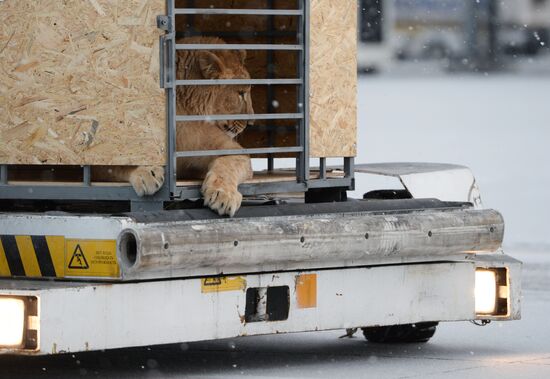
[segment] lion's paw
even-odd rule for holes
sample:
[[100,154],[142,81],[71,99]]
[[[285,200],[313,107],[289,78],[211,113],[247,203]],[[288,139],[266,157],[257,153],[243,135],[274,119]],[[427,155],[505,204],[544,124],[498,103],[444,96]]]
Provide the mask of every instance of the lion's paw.
[[135,169],[131,174],[129,180],[138,196],[147,196],[155,194],[162,186],[164,182],[164,168],[157,166],[140,166]]
[[220,215],[228,215],[232,218],[241,205],[242,199],[242,195],[237,191],[237,186],[226,180],[221,176],[213,172],[209,172],[204,181],[202,187],[202,193],[204,197],[204,204],[209,207]]

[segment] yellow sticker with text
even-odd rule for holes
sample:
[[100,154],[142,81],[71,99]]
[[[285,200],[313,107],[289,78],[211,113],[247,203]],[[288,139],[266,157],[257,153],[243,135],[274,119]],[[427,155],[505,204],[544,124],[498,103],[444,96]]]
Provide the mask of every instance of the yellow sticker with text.
[[116,240],[73,240],[67,239],[65,247],[65,276],[73,276],[117,278],[121,276],[117,260],[116,251]]
[[246,279],[243,277],[214,277],[210,278],[203,278],[201,281],[201,289],[202,293],[222,292],[229,291],[233,291],[244,290],[246,287]]

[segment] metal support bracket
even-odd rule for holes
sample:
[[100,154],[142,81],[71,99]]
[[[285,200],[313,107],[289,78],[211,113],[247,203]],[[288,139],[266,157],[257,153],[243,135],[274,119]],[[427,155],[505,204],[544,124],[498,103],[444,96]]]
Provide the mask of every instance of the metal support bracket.
[[161,89],[174,88],[175,80],[170,73],[172,73],[173,67],[173,60],[171,52],[175,41],[175,32],[171,32],[166,34],[159,37],[159,71],[160,85]]
[[157,28],[169,32],[172,30],[172,25],[170,17],[169,17],[165,15],[158,15],[157,18]]
[[83,184],[86,186],[91,186],[92,179],[91,178],[91,166],[89,165],[87,165],[83,167]]
[[175,41],[175,34],[173,28],[173,24],[172,17],[165,15],[157,15],[157,26],[158,28],[167,32],[166,34],[159,37],[159,69],[160,87],[164,89],[169,88],[173,88],[175,78],[169,77],[172,67],[172,56],[169,54],[172,49],[172,45]]
[[145,200],[143,201],[132,201],[131,204],[131,211],[134,212],[152,212],[159,211],[163,210],[164,202],[162,201],[149,201]]
[[6,165],[0,165],[0,184],[7,184],[8,182],[8,166]]

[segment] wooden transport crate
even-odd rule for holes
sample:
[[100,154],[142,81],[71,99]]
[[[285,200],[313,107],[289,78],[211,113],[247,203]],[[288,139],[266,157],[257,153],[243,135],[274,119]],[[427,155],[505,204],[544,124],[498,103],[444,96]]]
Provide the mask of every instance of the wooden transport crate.
[[[38,0],[0,1],[0,165],[19,168],[23,165],[58,167],[60,173],[65,166],[110,166],[167,165],[168,149],[166,94],[159,84],[159,37],[165,33],[157,27],[157,16],[166,14],[170,0],[129,0],[113,2],[108,0],[60,1]],[[307,54],[302,62],[299,55],[284,51],[250,50],[246,65],[253,79],[298,77],[301,68],[308,77],[307,104],[296,103],[300,85],[253,86],[254,107],[257,113],[295,113],[307,109],[306,121],[308,126],[307,144],[310,157],[325,158],[334,157],[351,158],[356,155],[356,40],[357,4],[354,0],[183,0],[175,0],[175,8],[264,9],[299,9],[307,4],[309,25],[302,31],[294,16],[199,15],[175,16],[177,37],[189,35],[189,30],[206,35],[222,34],[227,43],[295,43],[296,38],[306,38]],[[273,120],[260,127],[250,127],[238,140],[246,148],[295,146],[299,137],[293,120]],[[276,155],[257,155],[252,157],[280,157],[297,155],[288,153]],[[0,199],[7,180],[0,180]],[[261,175],[257,181],[265,181],[265,175]]]

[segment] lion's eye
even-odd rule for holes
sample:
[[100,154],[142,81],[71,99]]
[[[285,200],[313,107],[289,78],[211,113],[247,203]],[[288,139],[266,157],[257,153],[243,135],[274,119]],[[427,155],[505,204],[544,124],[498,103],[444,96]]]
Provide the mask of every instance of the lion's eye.
[[244,91],[239,91],[238,94],[239,92],[239,96],[243,98],[243,100],[246,94],[246,92]]

